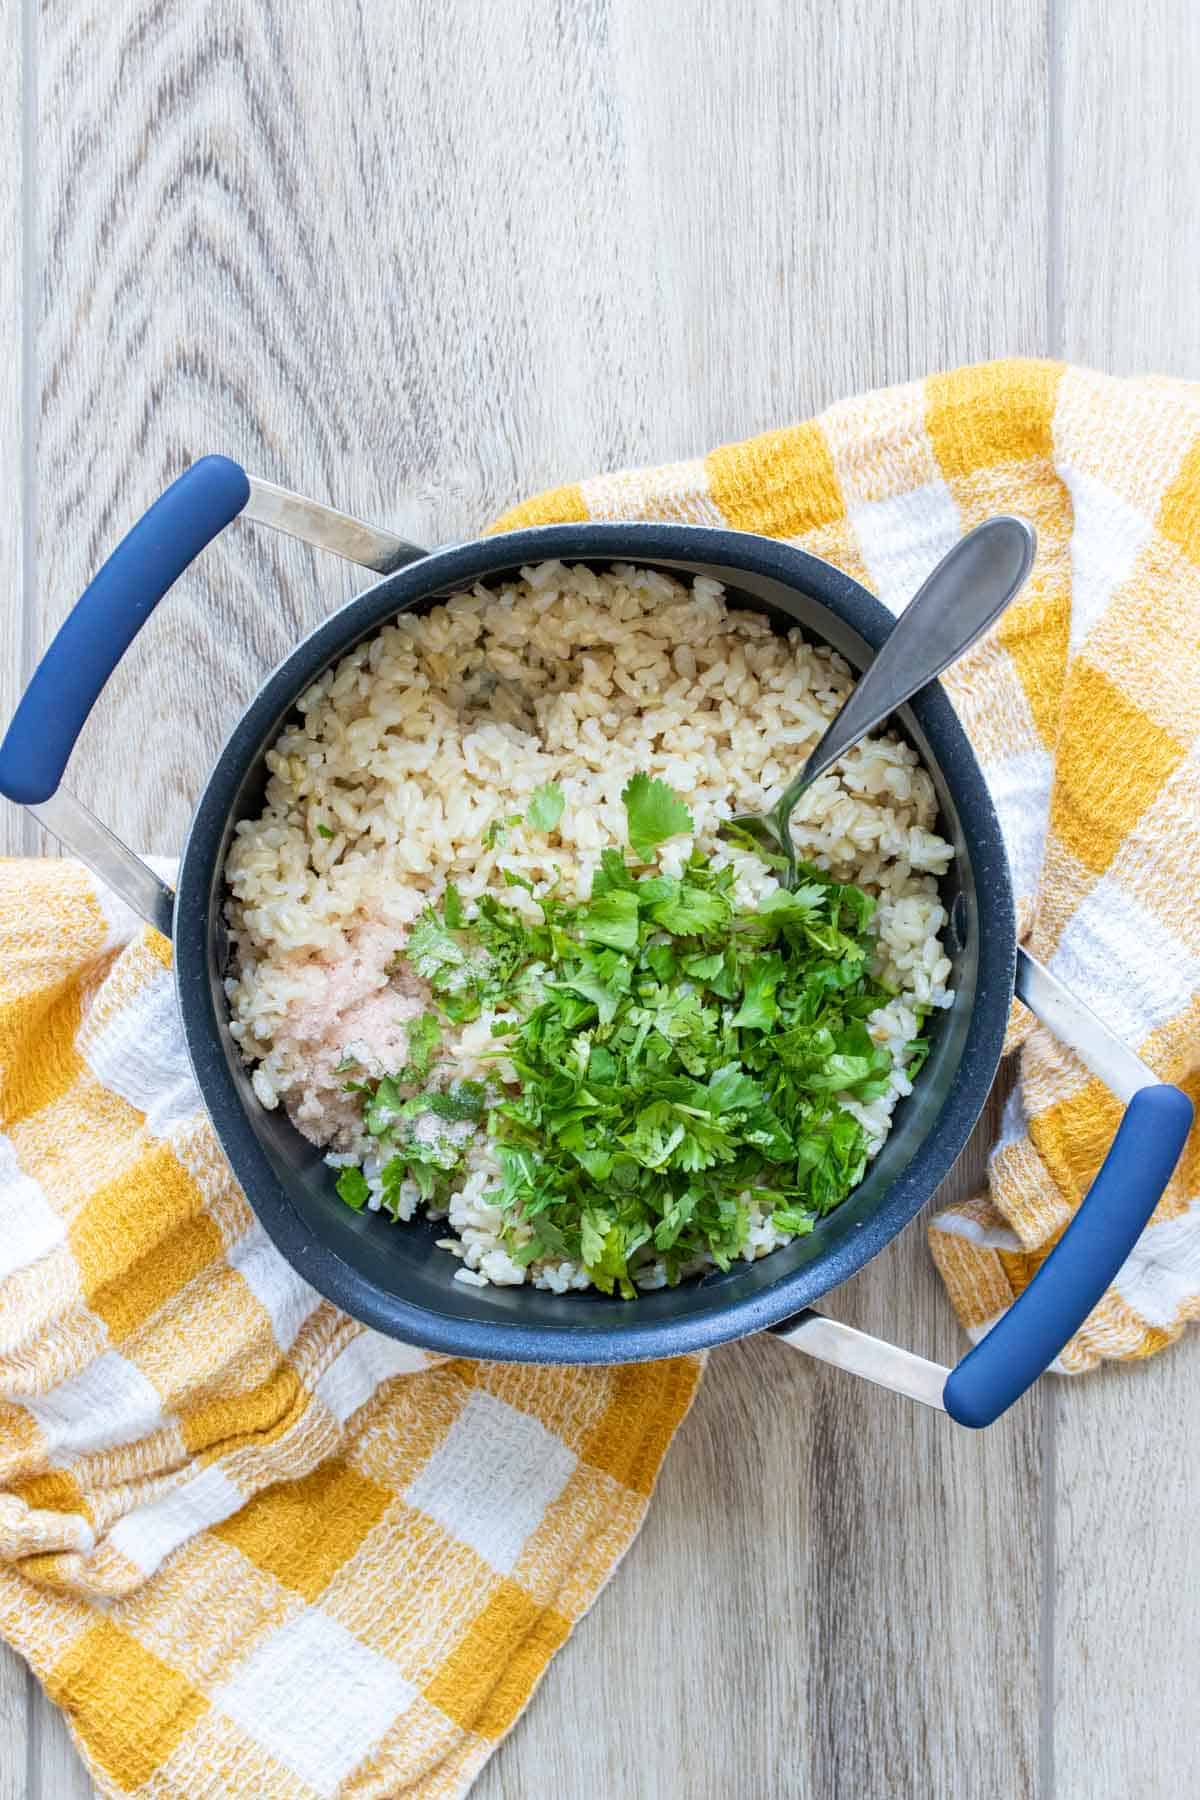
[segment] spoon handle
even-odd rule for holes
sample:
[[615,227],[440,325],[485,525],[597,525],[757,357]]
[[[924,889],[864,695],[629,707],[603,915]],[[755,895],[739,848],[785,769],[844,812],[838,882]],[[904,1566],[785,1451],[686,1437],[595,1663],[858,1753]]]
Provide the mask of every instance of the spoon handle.
[[989,627],[1013,599],[1028,576],[1036,549],[1036,535],[1028,522],[1012,516],[998,514],[976,527],[952,547],[908,604],[879,651],[815,747],[803,769],[782,796],[776,809],[786,817],[797,797],[850,748],[957,659]]

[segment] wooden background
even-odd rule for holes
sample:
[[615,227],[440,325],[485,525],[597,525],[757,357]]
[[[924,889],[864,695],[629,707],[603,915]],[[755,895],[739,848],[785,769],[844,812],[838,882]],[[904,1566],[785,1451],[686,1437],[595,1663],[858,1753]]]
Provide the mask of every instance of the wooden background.
[[[102,553],[188,459],[209,449],[429,543],[467,534],[529,489],[617,464],[679,456],[806,414],[844,393],[996,353],[1052,353],[1109,368],[1200,375],[1200,8],[1191,0],[328,0],[1,0],[0,17],[0,462],[0,714]],[[670,1459],[644,1534],[478,1786],[486,1800],[676,1800],[1167,1797],[1196,1792],[1199,1344],[1193,1338],[1151,1366],[1041,1387],[993,1431],[977,1437],[765,1341],[720,1351]],[[71,779],[125,837],[165,853],[177,848],[206,760],[268,666],[347,589],[351,576],[272,535],[235,527],[154,618],[87,731]],[[961,1345],[916,1228],[835,1299],[831,1310],[930,1355],[952,1360]],[[0,1649],[0,1800],[72,1800],[91,1791],[60,1722],[14,1657]],[[29,824],[1,807],[5,849],[35,848]],[[959,1193],[980,1178],[982,1136],[948,1186]]]

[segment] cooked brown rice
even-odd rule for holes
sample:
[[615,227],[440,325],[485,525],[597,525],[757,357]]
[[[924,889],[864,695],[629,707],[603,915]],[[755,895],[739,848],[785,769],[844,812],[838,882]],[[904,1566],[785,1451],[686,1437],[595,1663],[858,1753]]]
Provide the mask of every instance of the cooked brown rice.
[[[232,1027],[264,1107],[284,1105],[296,1126],[338,1163],[362,1161],[378,1207],[380,1173],[339,1062],[379,1077],[405,1062],[405,1020],[424,1010],[429,996],[414,977],[388,973],[413,921],[453,881],[466,901],[489,889],[541,916],[522,889],[504,887],[504,868],[523,874],[541,894],[561,875],[562,891],[585,897],[602,848],[626,841],[622,788],[637,770],[664,779],[689,806],[697,831],[663,847],[660,867],[676,874],[693,846],[736,868],[735,899],[750,904],[777,884],[765,863],[720,841],[716,830],[732,813],[769,806],[802,761],[851,685],[847,665],[832,651],[774,631],[764,614],[727,607],[720,584],[701,577],[688,586],[659,572],[619,565],[605,573],[548,561],[497,588],[458,593],[423,617],[405,614],[342,659],[309,689],[267,759],[270,776],[262,815],[238,823],[226,870],[237,973],[227,982]],[[865,740],[803,796],[792,823],[800,856],[878,897],[879,972],[898,996],[871,1016],[872,1035],[893,1050],[892,1092],[866,1105],[846,1099],[875,1153],[886,1137],[897,1098],[909,1090],[901,1049],[920,1029],[916,1008],[949,1004],[938,885],[953,850],[936,832],[933,784],[908,744],[886,732]],[[465,1176],[450,1199],[448,1248],[461,1258],[460,1281],[534,1283],[560,1291],[589,1283],[572,1263],[514,1264],[501,1242],[501,1214],[486,1198],[498,1171],[485,1137],[475,1132]],[[443,1041],[457,1077],[484,1076],[480,1055],[494,1047],[487,1013]],[[556,781],[567,806],[550,837],[517,824],[535,787]],[[752,1206],[746,1259],[767,1253],[787,1237]],[[637,1275],[642,1287],[661,1285],[666,1273],[651,1252]],[[414,1187],[401,1208],[407,1218],[419,1203]]]

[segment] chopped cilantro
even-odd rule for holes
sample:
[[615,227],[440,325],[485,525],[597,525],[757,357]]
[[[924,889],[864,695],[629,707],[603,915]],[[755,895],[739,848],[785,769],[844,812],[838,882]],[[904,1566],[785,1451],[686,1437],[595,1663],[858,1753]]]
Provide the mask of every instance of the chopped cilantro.
[[501,818],[494,819],[485,830],[482,841],[484,849],[492,849],[504,846],[507,842],[509,830],[522,822],[522,814],[511,814]]
[[795,1235],[804,1235],[812,1231],[815,1221],[812,1215],[794,1207],[782,1206],[776,1208],[772,1214],[772,1221],[779,1230]]
[[406,1101],[393,1077],[385,1076],[378,1084],[364,1108],[364,1122],[367,1130],[372,1136],[381,1137],[388,1135],[404,1114]]
[[446,1092],[430,1092],[421,1097],[427,1110],[443,1121],[478,1123],[483,1117],[486,1098],[486,1089],[482,1083],[470,1079],[452,1083]]
[[431,1012],[426,1012],[407,1022],[406,1029],[408,1065],[417,1079],[424,1079],[428,1072],[430,1061],[441,1040],[441,1028],[437,1015]]
[[442,991],[457,991],[466,986],[469,979],[467,954],[432,908],[427,908],[411,932],[404,949],[404,956],[418,975]]
[[579,913],[579,929],[584,941],[608,946],[617,950],[633,950],[637,948],[639,928],[638,920],[639,908],[637,895],[631,891],[614,890],[590,901]]
[[[601,1291],[632,1298],[641,1262],[661,1256],[672,1283],[709,1259],[725,1269],[746,1245],[752,1201],[786,1235],[806,1233],[861,1180],[868,1154],[866,1135],[844,1101],[870,1102],[890,1090],[892,1053],[872,1040],[866,1020],[891,994],[871,973],[873,901],[862,891],[804,867],[799,888],[772,892],[753,908],[733,900],[734,872],[693,851],[677,875],[644,868],[661,842],[695,828],[688,810],[664,782],[636,774],[623,790],[633,861],[613,846],[603,850],[587,900],[572,905],[554,893],[539,896],[540,924],[485,891],[469,917],[454,886],[412,928],[401,959],[429,985],[437,1009],[408,1023],[408,1063],[393,1076],[351,1083],[382,1161],[383,1207],[399,1217],[402,1191],[444,1204],[463,1167],[472,1127],[487,1129],[502,1175],[489,1200],[503,1213],[506,1247],[518,1264],[563,1257],[581,1264]],[[485,1011],[510,1083],[429,1083],[443,1027],[476,1018]],[[550,783],[532,796],[525,823],[548,832],[563,816],[562,794]],[[345,1170],[337,1191],[352,1207],[364,1204],[370,1190],[359,1170]],[[929,1049],[922,1034],[905,1047],[905,1067],[915,1075]],[[525,878],[504,870],[505,884],[531,889]],[[512,817],[489,828],[497,836],[517,821]]]
[[602,851],[600,865],[593,875],[591,897],[595,899],[608,892],[615,890],[635,891],[635,880],[622,852],[612,847],[607,847]]
[[549,783],[535,789],[531,795],[525,818],[530,828],[542,833],[550,833],[558,826],[565,809],[565,800],[561,788],[555,783]]
[[[732,916],[732,906],[722,894],[707,891],[692,882],[665,877],[640,882],[638,889],[639,903],[649,921],[677,937],[703,937],[712,935],[727,927]],[[645,893],[653,888],[653,895]]]
[[786,970],[782,957],[776,953],[758,956],[745,971],[742,1003],[731,1022],[733,1026],[765,1030],[774,1025],[781,1015],[774,991],[785,978]]
[[362,1210],[369,1197],[370,1189],[361,1169],[351,1166],[342,1168],[336,1181],[336,1191],[345,1204],[356,1211]]
[[465,923],[465,915],[459,891],[454,883],[447,883],[443,899],[443,915],[446,927],[451,931],[461,929]]
[[330,840],[334,838],[335,834],[334,830],[323,823],[318,823],[315,828],[317,832],[323,839]]
[[560,977],[561,985],[594,1004],[602,1025],[610,1024],[623,997],[629,993],[632,973],[628,960],[611,951],[581,950],[578,963],[570,965]]

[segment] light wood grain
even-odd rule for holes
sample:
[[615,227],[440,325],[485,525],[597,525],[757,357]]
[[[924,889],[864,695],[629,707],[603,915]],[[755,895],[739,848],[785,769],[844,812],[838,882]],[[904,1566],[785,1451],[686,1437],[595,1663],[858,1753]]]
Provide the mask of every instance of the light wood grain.
[[1098,1794],[1184,1795],[1196,1792],[1196,1723],[1200,1678],[1195,1596],[1200,1592],[1200,1537],[1196,1530],[1196,1499],[1200,1454],[1200,1344],[1193,1335],[1150,1367],[1107,1370],[1082,1392],[1060,1391],[1056,1397],[1058,1498],[1054,1714],[1055,1800],[1091,1800]]
[[[972,1793],[1033,1796],[1038,1786],[1043,1391],[1035,1391],[985,1434],[955,1430],[941,1417],[823,1369],[818,1378],[809,1479],[818,1507],[817,1554],[808,1573],[810,1654],[819,1676],[808,1695],[808,1730],[814,1734],[810,1792],[880,1796],[958,1795],[968,1770]],[[921,1226],[904,1235],[829,1304],[829,1311],[950,1365],[963,1353],[962,1341],[931,1268]],[[942,1198],[980,1191],[985,1156],[999,1123],[995,1102]],[[980,1714],[980,1691],[991,1696],[987,1719]]]
[[90,1800],[97,1790],[76,1749],[63,1714],[44,1697],[31,1680],[31,1700],[29,1726],[29,1765],[33,1778],[27,1800]]
[[834,6],[779,0],[703,0],[648,7],[624,0],[607,11],[621,127],[639,183],[645,245],[654,261],[669,359],[648,394],[660,454],[678,443],[690,452],[807,414],[844,395],[921,375],[932,368],[1041,347],[1045,333],[1046,38],[1043,0],[947,7],[936,0],[853,0]]
[[1059,354],[1117,372],[1155,372],[1196,378],[1200,365],[1200,309],[1192,304],[1200,263],[1200,165],[1196,99],[1200,77],[1200,9],[1193,0],[1057,0],[1054,10],[1058,176],[1061,246],[1055,306]]
[[0,1800],[28,1800],[30,1785],[28,1780],[30,1722],[34,1712],[46,1703],[31,1693],[30,1677],[25,1664],[6,1646],[0,1645]]
[[[23,39],[20,0],[0,0],[0,243],[4,248],[0,260],[0,490],[6,497],[6,519],[0,535],[0,714],[6,721],[21,689],[25,657],[24,556],[22,496],[25,478],[23,419],[23,285],[24,281],[23,154]],[[27,838],[24,814],[0,800],[0,854],[19,854]]]
[[[934,31],[935,6],[802,11],[772,0],[729,55],[730,0],[647,9],[636,0],[548,12],[541,0],[511,3],[497,32],[490,3],[320,9],[300,27],[288,5],[226,0],[199,10],[47,0],[40,13],[43,297],[36,326],[43,414],[39,515],[39,640],[54,628],[115,535],[196,451],[222,447],[265,474],[433,540],[472,531],[523,490],[609,465],[693,451],[818,405],[839,392],[953,357],[1036,344],[1041,332],[1041,206],[1031,180],[1041,161],[1041,0]],[[88,727],[71,776],[85,798],[126,835],[164,852],[179,845],[200,770],[264,670],[345,588],[346,576],[293,547],[235,526],[153,618]],[[943,133],[985,165],[978,193],[996,212],[985,235]],[[976,286],[960,277],[986,237],[988,265]],[[919,99],[906,77],[927,48],[931,59]],[[126,748],[152,749],[129,782]]]
[[[22,198],[23,42],[19,0],[0,0],[0,243],[5,247],[0,259],[0,491],[9,497],[5,530],[0,531],[0,715],[6,720],[20,690],[24,659],[24,569],[21,498],[23,481],[22,357],[23,217]],[[0,1643],[0,1800],[25,1800],[30,1679],[22,1661]],[[0,800],[0,855],[20,854],[31,839],[23,814]]]
[[[0,606],[0,704],[10,704],[23,634],[43,643],[115,537],[188,459],[208,448],[428,542],[464,535],[528,489],[622,463],[688,454],[813,410],[838,395],[983,355],[1050,350],[1113,366],[1196,370],[1200,331],[1195,310],[1197,20],[1189,0],[1115,0],[853,0],[836,8],[791,0],[600,0],[569,6],[482,0],[296,9],[279,0],[159,8],[144,0],[25,0],[36,61],[36,286],[23,296],[38,421],[30,608]],[[1194,1511],[1195,1343],[1156,1367],[1035,1394],[992,1432],[972,1436],[767,1341],[716,1352],[637,1544],[478,1785],[481,1797],[687,1800],[983,1800],[1188,1792],[1185,1732],[1200,1684],[1186,1598],[1198,1575],[1184,1486]],[[353,585],[353,575],[284,541],[235,526],[155,616],[85,733],[71,781],[120,831],[153,850],[177,849],[203,769],[265,668]],[[833,1312],[946,1361],[962,1348],[915,1227],[829,1304]],[[0,1800],[73,1800],[92,1791],[53,1708],[26,1704],[24,1669],[0,1650]],[[22,494],[19,255],[0,268],[0,477]],[[0,150],[18,140],[21,24],[10,0],[0,21]],[[18,159],[0,157],[0,221],[19,244]],[[0,537],[0,593],[21,594],[20,533]],[[947,1190],[978,1185],[986,1123]]]
[[[1200,1589],[1200,1543],[1195,1528],[1200,1435],[1200,1343],[1194,1334],[1148,1368],[1115,1369],[1085,1383],[1059,1383],[1056,1398],[1056,1521],[1053,1730],[1056,1800],[1091,1800],[1096,1794],[1176,1795],[1197,1789],[1195,1721],[1200,1690],[1200,1643],[1193,1600]],[[1149,369],[1195,377],[1200,373],[1200,313],[1188,300],[1200,269],[1200,10],[1189,0],[1101,0],[1063,7],[1060,42],[1062,191],[1062,343],[1068,356],[1116,371]]]

